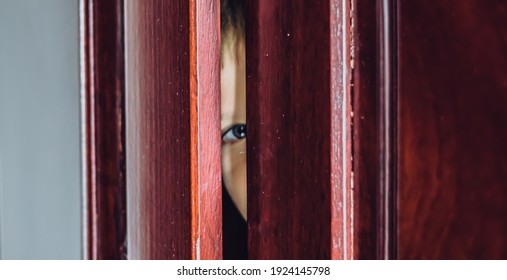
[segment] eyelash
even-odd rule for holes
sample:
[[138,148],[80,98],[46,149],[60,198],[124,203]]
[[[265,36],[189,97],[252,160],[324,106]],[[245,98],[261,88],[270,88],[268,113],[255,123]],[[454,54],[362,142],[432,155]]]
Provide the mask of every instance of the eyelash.
[[246,138],[246,125],[244,124],[237,124],[232,126],[228,129],[222,134],[222,142],[225,143],[233,143],[238,141],[244,138]]

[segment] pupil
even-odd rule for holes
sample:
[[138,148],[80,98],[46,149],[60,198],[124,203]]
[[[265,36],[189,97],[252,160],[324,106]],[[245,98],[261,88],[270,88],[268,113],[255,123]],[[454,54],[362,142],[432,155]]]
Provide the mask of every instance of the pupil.
[[246,125],[238,125],[233,128],[233,133],[238,139],[245,138],[246,136]]

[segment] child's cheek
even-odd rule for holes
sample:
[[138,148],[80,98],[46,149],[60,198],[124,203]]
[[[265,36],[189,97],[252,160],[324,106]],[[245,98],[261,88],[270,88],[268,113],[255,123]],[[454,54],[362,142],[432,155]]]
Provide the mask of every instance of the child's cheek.
[[246,216],[246,194],[247,190],[246,183],[246,140],[242,140],[236,143],[224,145],[222,149],[222,159],[223,177],[226,188],[232,198],[233,201],[242,214],[242,215]]

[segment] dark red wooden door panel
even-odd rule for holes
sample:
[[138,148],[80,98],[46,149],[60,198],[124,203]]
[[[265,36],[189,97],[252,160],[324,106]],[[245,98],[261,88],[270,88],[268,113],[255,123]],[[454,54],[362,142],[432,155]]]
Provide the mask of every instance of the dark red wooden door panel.
[[382,1],[372,0],[357,0],[354,7],[353,22],[353,30],[354,50],[353,54],[354,68],[352,91],[353,124],[351,128],[353,135],[354,208],[354,230],[357,241],[354,245],[354,259],[376,259],[385,257],[385,250],[381,237],[385,235],[381,230],[380,226],[383,220],[380,214],[380,196],[383,187],[380,183],[381,173],[380,169],[382,156],[380,123],[381,119],[380,111],[383,101],[380,97],[381,79],[379,72],[384,64],[381,60],[380,51],[383,39],[378,32],[383,25],[382,14]]
[[507,142],[507,34],[507,3],[501,0],[491,1],[470,0],[466,1],[409,1],[399,0],[398,5],[398,44],[399,182],[398,212],[399,220],[399,258],[406,259],[476,259],[507,258],[507,150],[505,146]]
[[252,259],[312,259],[349,258],[351,254],[351,227],[350,152],[349,47],[349,1],[290,1],[247,1],[247,58],[248,190],[249,253]]
[[126,66],[126,93],[127,99],[126,116],[128,229],[128,258],[164,259],[221,258],[221,184],[220,149],[219,48],[218,1],[191,1],[139,0],[125,2]]

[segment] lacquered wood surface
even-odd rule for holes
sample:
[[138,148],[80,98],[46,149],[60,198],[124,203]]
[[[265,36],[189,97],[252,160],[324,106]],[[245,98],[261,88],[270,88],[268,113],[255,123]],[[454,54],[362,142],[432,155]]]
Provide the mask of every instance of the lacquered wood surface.
[[396,259],[397,247],[397,205],[396,188],[398,183],[397,176],[397,113],[396,86],[397,78],[396,71],[397,51],[396,30],[396,0],[359,0],[354,2],[352,17],[353,65],[352,98],[353,121],[351,126],[353,147],[353,165],[354,225],[353,230],[355,237],[353,259]]
[[[260,1],[247,1],[247,74],[249,253],[250,259],[386,259],[494,259],[507,257],[507,189],[504,182],[507,177],[507,134],[503,129],[507,120],[507,31],[507,5],[502,1],[359,0],[355,1],[327,0]],[[218,0],[181,2],[156,0],[125,2],[126,126],[122,118],[122,50],[118,3],[93,3],[85,2],[85,65],[87,153],[88,253],[90,258],[123,258],[125,231],[123,186],[125,182],[123,133],[126,128],[128,227],[128,258],[161,259],[221,258],[221,189],[219,111],[219,47]]]
[[353,259],[356,255],[355,248],[358,241],[354,226],[356,222],[354,208],[353,169],[352,144],[352,100],[351,83],[353,78],[352,67],[353,60],[352,53],[352,13],[349,1],[337,0],[330,0],[330,26],[329,30],[330,48],[330,110],[330,160],[331,166],[330,173],[331,179],[330,183],[331,201],[331,242],[330,247],[331,259]]
[[84,78],[81,82],[84,86],[84,112],[83,116],[85,141],[84,158],[85,172],[84,176],[85,200],[84,206],[85,214],[85,257],[89,259],[124,259],[126,255],[126,229],[125,154],[124,97],[124,48],[122,0],[110,1],[82,0],[80,4],[81,8],[81,27],[82,33],[81,42],[82,46],[81,69]]
[[349,148],[348,144],[349,105],[347,97],[349,77],[342,72],[348,67],[347,43],[343,41],[347,33],[342,22],[348,23],[346,7],[343,1],[333,1],[333,21],[331,22],[331,1],[313,1],[310,6],[307,1],[248,1],[246,29],[247,41],[247,61],[248,189],[249,256],[253,259],[323,259],[347,257],[350,239],[344,238],[349,226],[350,216],[343,210],[349,210]]
[[507,259],[507,148],[507,133],[505,129],[507,122],[507,2],[498,0],[494,1],[471,0],[467,1],[398,1],[398,22],[399,108],[399,195],[398,199],[399,233],[399,259]]
[[191,23],[190,28],[190,63],[191,82],[190,86],[191,94],[190,112],[191,120],[192,199],[193,219],[193,241],[195,245],[193,258],[204,259],[222,259],[222,182],[221,159],[221,132],[220,127],[221,113],[220,90],[220,0],[190,0],[190,6]]
[[354,230],[356,238],[354,259],[379,259],[380,244],[378,237],[379,230],[378,201],[380,186],[380,171],[379,167],[381,154],[380,149],[380,120],[379,77],[378,73],[380,68],[379,38],[377,31],[381,23],[378,19],[378,0],[356,0],[354,8],[353,18],[354,62],[354,72],[352,89],[353,97],[352,105],[354,114],[352,127],[353,135],[354,204],[355,224]]
[[191,221],[191,207],[190,112],[190,96],[189,9],[188,2],[162,1],[151,0],[147,1],[125,1],[126,63],[126,93],[127,97],[126,116],[127,172],[128,234],[128,259],[188,259],[192,258]]
[[144,1],[126,1],[125,6],[127,113],[127,171],[128,233],[129,259],[162,259],[221,258],[221,208],[219,93],[219,40],[218,7],[216,1],[200,2],[185,2],[156,0]]

